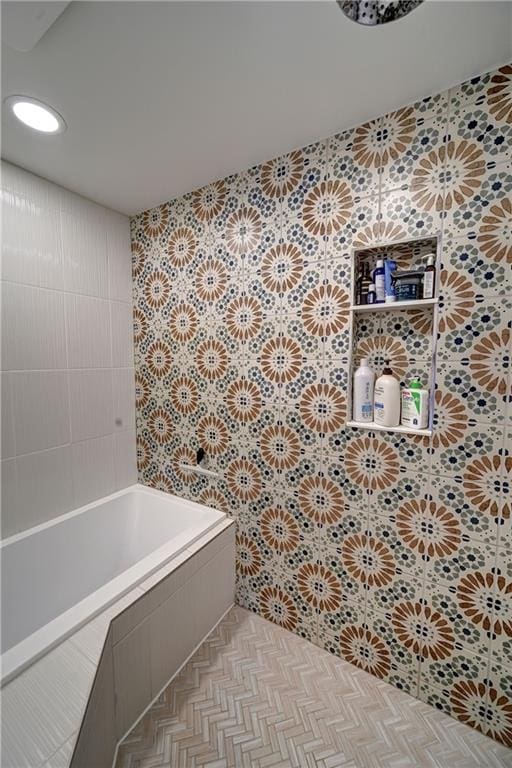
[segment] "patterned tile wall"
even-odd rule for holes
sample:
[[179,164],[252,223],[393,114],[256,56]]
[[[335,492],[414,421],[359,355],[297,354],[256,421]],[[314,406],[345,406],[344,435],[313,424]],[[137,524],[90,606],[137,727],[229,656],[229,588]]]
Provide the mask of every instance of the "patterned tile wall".
[[[448,91],[213,184],[132,218],[139,477],[143,483],[224,509],[237,523],[237,602],[505,743],[512,745],[512,539],[509,494],[511,409],[507,402],[509,389],[512,222],[512,65]],[[430,439],[345,429],[351,247],[436,233],[443,232],[440,327],[434,436]],[[359,327],[358,349],[380,360],[385,349],[403,372],[420,369],[428,353],[422,336],[429,323],[420,313]],[[222,478],[212,482],[179,469],[180,462],[193,461],[201,444]]]

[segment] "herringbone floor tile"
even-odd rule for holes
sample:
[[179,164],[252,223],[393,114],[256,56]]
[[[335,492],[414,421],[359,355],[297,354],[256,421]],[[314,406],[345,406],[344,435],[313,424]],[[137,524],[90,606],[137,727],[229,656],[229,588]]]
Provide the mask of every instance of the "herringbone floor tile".
[[512,768],[512,751],[421,702],[298,637],[239,607],[234,607],[122,744],[119,750],[116,768],[337,768]]

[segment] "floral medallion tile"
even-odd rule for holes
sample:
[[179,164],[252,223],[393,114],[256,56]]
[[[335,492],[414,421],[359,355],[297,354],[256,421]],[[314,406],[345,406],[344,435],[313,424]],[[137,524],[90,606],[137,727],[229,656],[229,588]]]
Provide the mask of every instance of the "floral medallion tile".
[[344,459],[345,471],[353,482],[364,487],[374,496],[384,491],[387,495],[380,500],[385,505],[387,497],[392,495],[392,491],[397,488],[402,475],[414,465],[418,467],[418,459],[422,459],[423,446],[404,436],[394,433],[379,433],[378,438],[371,432],[350,441],[347,446]]
[[372,503],[378,514],[382,514],[386,510],[390,510],[404,498],[416,493],[417,499],[428,491],[428,481],[424,472],[428,472],[430,463],[429,450],[429,438],[390,432],[382,432],[375,435],[371,432],[368,445],[371,457],[371,477]]
[[[445,286],[445,293],[440,295],[440,312],[438,354],[440,360],[448,360],[459,356],[469,359],[475,374],[485,376],[489,356],[494,355],[494,368],[497,364],[508,373],[508,366],[510,362],[510,335],[511,301],[507,298],[496,299],[492,302],[471,296],[472,292],[468,287],[465,298],[458,292],[461,287],[461,280],[459,286]],[[453,291],[452,296],[448,295]]]
[[229,419],[235,422],[235,431],[246,439],[249,437],[251,425],[259,426],[262,413],[265,403],[261,387],[238,368],[238,377],[228,382],[222,397],[226,406]]
[[226,343],[231,351],[236,352],[240,348],[246,346],[263,332],[262,327],[264,323],[263,311],[259,300],[244,293],[230,300],[227,305],[224,317],[224,321],[216,335]]
[[363,626],[365,615],[365,606],[350,600],[342,594],[340,606],[333,612],[328,611],[320,614],[318,625],[318,644],[322,647],[335,655],[341,656],[339,643],[341,634],[346,627]]
[[349,599],[346,588],[341,580],[342,569],[336,558],[331,558],[318,554],[310,545],[305,544],[292,555],[287,556],[283,573],[285,588],[301,609],[301,612],[316,629],[317,624],[324,630],[328,627],[338,627],[343,620],[343,607]]
[[329,177],[338,180],[346,182],[357,195],[366,196],[378,194],[380,178],[378,173],[380,152],[378,146],[378,138],[376,125],[377,121],[370,123],[334,136],[328,140],[328,157]]
[[[450,644],[480,656],[488,655],[496,621],[493,617],[493,610],[495,599],[494,557],[485,552],[483,547],[478,548],[472,541],[469,545],[461,546],[456,556],[449,558],[442,558],[432,564],[432,569],[427,568],[427,577],[424,594],[425,604],[432,612],[443,617],[446,636],[450,638]],[[430,574],[435,580],[429,579]]]
[[301,351],[301,355],[309,360],[323,360],[324,354],[324,339],[319,335],[313,335],[306,330],[306,323],[309,324],[309,319],[300,315],[289,315],[283,317],[281,327],[283,335],[290,340],[290,343],[297,344]]
[[[251,418],[247,418],[243,424],[243,428],[240,432],[240,438],[241,444],[248,445],[257,445],[263,430],[275,426],[281,417],[279,404],[274,402],[262,399],[259,405],[254,404],[255,409],[251,414]],[[228,410],[232,411],[232,405],[227,401]],[[236,408],[240,409],[239,402]],[[248,402],[253,402],[250,398]],[[243,407],[246,406],[244,401]]]
[[273,222],[263,224],[259,238],[255,238],[251,240],[244,240],[244,244],[245,252],[243,256],[244,269],[248,274],[260,270],[264,256],[281,242],[281,223],[279,218]]
[[297,438],[300,451],[319,452],[322,446],[323,440],[320,432],[312,427],[309,419],[305,419],[300,411],[298,406],[291,406],[283,405],[281,411],[281,417],[284,428],[293,431]]
[[[473,143],[462,139],[452,150],[452,159],[454,178],[461,178],[460,196],[454,192],[445,205],[444,224],[444,231],[454,236],[472,236],[480,230],[483,217],[491,217],[494,211],[499,211],[505,207],[512,191],[512,163],[502,162],[486,170],[483,151]],[[464,160],[461,155],[466,155]],[[462,170],[465,164],[466,170]]]
[[440,151],[446,140],[446,115],[440,115],[436,118],[425,121],[423,117],[418,114],[414,106],[408,106],[391,113],[382,118],[381,130],[382,134],[381,190],[385,191],[400,188],[408,188],[429,156]]
[[505,546],[498,549],[494,599],[493,604],[494,609],[493,616],[493,634],[491,646],[491,665],[496,666],[503,665],[509,672],[512,667],[512,559],[510,549]]
[[365,239],[367,232],[378,226],[379,222],[380,196],[367,196],[351,195],[350,217],[341,227],[337,228],[328,235],[326,254],[329,258],[338,257],[348,257],[352,248],[360,244],[361,240]]
[[491,663],[489,673],[489,686],[501,692],[512,703],[512,673],[510,667],[496,663],[495,664],[491,658]]
[[248,444],[246,452],[247,459],[254,464],[261,474],[264,484],[269,485],[283,482],[285,473],[296,469],[300,463],[303,455],[299,439],[294,431],[288,427],[282,419],[278,418],[274,423],[269,424],[263,428],[257,440]]
[[499,69],[482,74],[468,80],[450,90],[451,106],[453,112],[468,103],[485,104],[492,114],[496,113],[501,119],[505,119],[510,112],[512,66],[508,63]]
[[246,588],[241,586],[237,591],[237,603],[258,613],[264,618],[284,628],[310,640],[314,640],[316,636],[316,628],[301,611],[302,606],[295,601],[294,594],[287,591],[281,574],[274,576],[273,584],[268,584],[255,593],[249,592]]
[[432,685],[426,675],[420,677],[419,698],[433,707],[477,730],[497,740],[505,742],[508,732],[508,722],[509,714],[503,700],[494,708],[493,703],[499,698],[495,689],[490,689],[485,680],[462,678],[452,684],[442,688]]
[[[465,477],[448,477],[441,475],[435,475],[431,477],[430,492],[432,501],[439,509],[444,511],[453,522],[461,542],[472,540],[481,541],[493,546],[506,527],[507,519],[504,515],[502,501],[499,494],[495,493],[493,486],[493,474],[500,484],[499,472],[491,472],[489,477],[485,467],[479,475],[480,483],[473,483],[472,478],[475,473],[475,466],[471,466],[469,475]],[[488,468],[493,470],[492,463]]]
[[268,199],[281,201],[284,207],[293,212],[297,212],[301,210],[306,194],[313,187],[326,179],[326,141],[320,141],[271,160],[259,166],[254,175],[264,197]]
[[275,336],[271,337],[264,343],[259,356],[250,356],[247,361],[247,379],[250,384],[258,388],[262,398],[266,401],[278,405],[282,399],[287,386],[293,386],[301,376],[302,357],[300,347],[295,344],[278,332]]
[[[430,359],[432,352],[432,312],[428,310],[417,310],[414,314],[405,312],[401,313],[383,312],[380,333],[385,339],[384,352],[391,354],[394,350],[394,344],[402,345],[395,353],[403,359],[402,348],[409,360]],[[390,358],[392,368],[394,362],[393,357]]]
[[[479,656],[458,650],[452,637],[442,625],[435,627],[433,622],[432,641],[424,649],[424,655],[421,662],[420,681],[426,681],[427,685],[442,689],[446,688],[450,689],[455,684],[464,681],[471,681],[475,683],[485,683],[487,679],[488,666],[489,660],[487,655]],[[433,641],[435,636],[437,642]],[[439,624],[439,617],[436,622]]]
[[[282,212],[281,229],[281,241],[290,247],[299,251],[302,255],[304,261],[309,266],[324,260],[326,251],[326,241],[325,236],[307,227],[301,215],[287,209]],[[265,260],[262,259],[262,267]]]
[[252,542],[249,538],[241,540],[242,546],[237,550],[236,565],[236,578],[235,585],[237,602],[242,605],[242,600],[249,601],[250,610],[260,612],[259,600],[262,593],[268,588],[280,588],[282,580],[277,570],[265,566],[256,547],[253,546]]
[[331,255],[328,251],[326,258],[325,269],[325,277],[327,284],[333,284],[345,289],[351,297],[351,260],[349,256],[344,254],[340,256],[336,254]]
[[305,359],[301,366],[299,374],[290,381],[286,382],[281,388],[282,402],[287,408],[297,407],[304,393],[310,386],[319,384],[324,381],[324,363],[323,359]]
[[340,489],[347,504],[368,512],[369,506],[369,500],[372,490],[371,467],[371,443],[367,443],[365,439],[358,437],[361,432],[353,430],[351,438],[347,441],[345,450],[338,453],[326,453],[324,457],[324,471],[327,478]]
[[[456,137],[473,142],[483,151],[486,162],[492,161],[499,162],[506,159],[510,159],[512,152],[511,148],[512,140],[512,124],[506,120],[507,114],[506,109],[490,112],[486,104],[478,103],[481,99],[474,102],[456,105],[452,112],[449,123],[449,133],[452,138]],[[512,104],[512,97],[508,98]]]
[[263,165],[258,165],[239,175],[244,176],[245,194],[244,198],[237,196],[238,201],[242,200],[250,207],[258,211],[261,221],[272,223],[279,219],[280,213],[280,202],[278,196],[267,194],[268,189],[267,185],[263,184],[265,180],[262,174]]
[[[493,204],[483,216],[470,236],[470,239],[475,240],[487,259],[497,264],[504,263],[510,265],[511,252],[512,203],[509,197],[504,197],[499,203]],[[506,274],[510,279],[510,272]],[[510,281],[506,284],[510,287]]]
[[[449,399],[453,397],[462,402],[470,419],[480,423],[503,424],[507,410],[508,369],[509,365],[507,346],[508,329],[504,329],[503,337],[496,332],[492,332],[476,343],[471,357],[441,361],[437,364],[436,377],[436,406],[438,397],[451,408],[455,409],[455,403]],[[452,413],[452,419],[456,414]]]
[[489,674],[489,681],[487,695],[487,719],[489,724],[487,735],[512,748],[512,678],[510,667],[502,666],[491,662]]
[[[422,206],[407,190],[398,189],[388,192],[383,192],[381,199],[380,216],[379,220],[381,231],[400,231],[402,239],[406,238],[436,236],[442,228],[442,219],[440,211],[436,208],[435,201],[430,198],[435,196],[433,191]],[[431,188],[427,186],[427,190]]]
[[[475,236],[471,238],[447,238],[443,248],[442,267],[440,275],[440,292],[443,297],[450,297],[454,309],[458,304],[458,311],[466,313],[473,306],[473,302],[482,299],[498,299],[503,295],[510,295],[512,291],[512,245],[507,245],[506,233],[496,232],[495,236],[489,231],[489,237],[483,243]],[[504,250],[503,257],[495,260],[488,254],[493,253],[499,254]]]
[[245,291],[249,297],[254,297],[260,304],[264,319],[279,316],[282,311],[282,305],[283,301],[282,296],[278,291],[269,291],[261,276],[261,270],[255,272],[247,273],[245,281]]
[[436,419],[434,425],[434,433],[431,445],[432,456],[431,465],[431,472],[436,475],[451,475],[464,476],[467,466],[476,459],[488,456],[501,456],[503,451],[504,430],[496,425],[478,423],[468,418],[464,403],[457,397],[447,394],[443,397],[436,398]]
[[283,472],[278,481],[281,487],[281,492],[283,489],[296,496],[297,492],[305,478],[313,476],[322,471],[323,461],[321,451],[316,451],[302,450],[299,461],[291,467]]
[[[262,535],[262,528],[258,521],[252,521],[248,524],[239,517],[236,522],[236,570],[242,575],[257,574],[259,567],[272,572],[278,572],[283,554],[275,547],[276,540],[267,535]],[[288,542],[291,542],[291,530],[288,530]]]
[[325,356],[324,359],[324,375],[330,385],[337,387],[341,392],[348,392],[349,370],[349,363],[348,359],[339,359],[334,362],[325,361]]
[[222,491],[233,507],[246,505],[259,499],[264,486],[264,478],[260,469],[251,459],[247,454],[242,454],[239,459],[231,462],[225,470],[219,483],[219,487]]
[[[369,356],[373,354],[373,348],[371,344],[372,339],[375,343],[380,334],[381,322],[381,314],[377,312],[370,312],[358,315],[354,320],[353,329],[354,343],[356,355]],[[374,358],[370,360],[372,367],[379,362]]]
[[[403,503],[396,515],[378,515],[371,507],[367,530],[368,537],[372,545],[369,551],[371,556],[368,563],[367,568],[371,574],[370,565],[378,566],[378,554],[390,555],[393,561],[393,566],[398,568],[405,573],[409,573],[415,578],[422,580],[425,572],[425,539],[418,539],[422,532],[421,525],[424,521],[420,516],[418,508],[422,506],[416,501]],[[410,512],[411,506],[414,510],[415,516]]]
[[[371,558],[371,554],[368,553],[368,544],[366,534],[352,534],[344,539],[335,547],[328,546],[323,538],[317,536],[317,544],[319,556],[326,565],[339,576],[343,596],[347,599],[357,603],[362,607],[366,605],[367,589],[367,581],[363,569]],[[379,565],[385,567],[384,559]]]
[[[375,643],[380,641],[385,646],[390,667],[384,679],[396,687],[413,695],[417,694],[418,678],[420,663],[419,656],[411,648],[408,637],[404,638],[401,628],[401,613],[382,613],[371,610],[368,606],[366,614],[366,625]],[[413,641],[412,646],[416,646]]]
[[[325,265],[323,261],[306,266],[301,272],[301,277],[300,281],[295,282],[283,296],[282,307],[283,314],[288,315],[300,315],[305,307],[306,298],[310,296],[314,291],[319,291],[321,287],[325,285]],[[309,298],[308,304],[311,302]]]
[[[386,545],[376,539],[372,538],[371,549],[371,564],[367,569],[367,606],[368,610],[384,613],[388,613],[405,600],[415,603],[422,599],[423,584],[420,579],[415,578],[394,563],[391,551]],[[377,574],[377,578],[372,578],[373,571]],[[391,560],[386,560],[389,552]]]
[[324,461],[310,468],[315,470],[297,477],[297,482],[293,485],[297,506],[311,527],[320,546],[332,548],[338,546],[346,535],[361,532],[366,525],[368,510],[363,508],[358,508],[349,504],[341,484],[330,477],[328,473],[328,463]]
[[[409,674],[405,669],[394,662],[386,639],[368,628],[368,624],[361,618],[357,623],[347,622],[335,635],[319,632],[319,644],[326,650],[342,658],[368,673],[388,682],[398,688],[414,695],[416,691],[417,674]],[[353,615],[348,616],[353,620]]]
[[209,404],[209,408],[203,416],[198,420],[194,435],[189,437],[191,447],[196,451],[201,447],[205,452],[205,467],[224,473],[231,462],[239,458],[244,448],[244,435],[237,431],[237,423],[230,418],[228,410],[222,400]]
[[210,396],[216,399],[222,396],[233,382],[237,379],[240,367],[238,360],[233,361],[226,344],[214,336],[210,336],[197,345],[194,356],[196,380],[202,384],[201,391],[207,392]]
[[312,274],[313,278],[309,273],[310,266],[306,257],[297,245],[280,239],[279,243],[269,249],[263,254],[261,263],[256,271],[249,271],[247,275],[248,283],[256,279],[260,293],[268,295],[267,301],[274,301],[277,312],[283,311],[283,307],[296,307],[297,302],[296,298],[289,300],[290,292],[295,297],[303,282],[314,282],[315,270]]
[[310,384],[303,389],[295,411],[298,420],[297,424],[302,425],[316,436],[316,445],[318,448],[328,436],[339,431],[345,423],[347,415],[346,408],[346,397],[339,389],[322,379],[319,383]]
[[281,572],[282,588],[292,599],[296,606],[302,629],[312,641],[316,641],[319,617],[326,611],[332,612],[338,610],[342,602],[341,589],[338,574],[327,566],[317,555],[314,547],[305,542],[292,553],[285,554],[284,566]]
[[299,543],[305,541],[314,544],[315,534],[315,523],[305,512],[297,496],[289,491],[287,485],[281,486],[277,485],[265,489],[269,497],[266,508],[261,513],[259,520],[262,531],[262,535],[266,535],[276,548],[283,554],[294,549]]

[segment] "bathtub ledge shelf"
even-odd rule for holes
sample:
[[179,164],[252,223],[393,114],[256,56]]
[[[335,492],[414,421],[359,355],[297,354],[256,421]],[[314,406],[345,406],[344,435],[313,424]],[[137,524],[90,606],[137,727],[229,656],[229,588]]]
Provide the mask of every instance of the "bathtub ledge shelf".
[[372,431],[398,433],[423,436],[432,436],[433,430],[428,428],[424,429],[413,429],[405,426],[385,427],[372,422],[367,422],[347,421],[345,426]]
[[192,465],[181,463],[179,467],[182,471],[195,473],[201,475],[212,478],[219,478],[219,473],[212,470],[207,469],[197,465]]

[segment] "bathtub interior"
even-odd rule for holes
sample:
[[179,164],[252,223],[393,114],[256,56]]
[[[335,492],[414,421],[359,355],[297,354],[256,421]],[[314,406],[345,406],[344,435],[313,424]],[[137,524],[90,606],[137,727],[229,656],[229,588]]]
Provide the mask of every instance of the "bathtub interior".
[[4,653],[65,612],[170,542],[176,542],[176,548],[168,547],[167,558],[171,556],[225,516],[215,510],[140,486],[134,486],[103,500],[63,516],[55,521],[6,540],[1,545],[1,648]]

